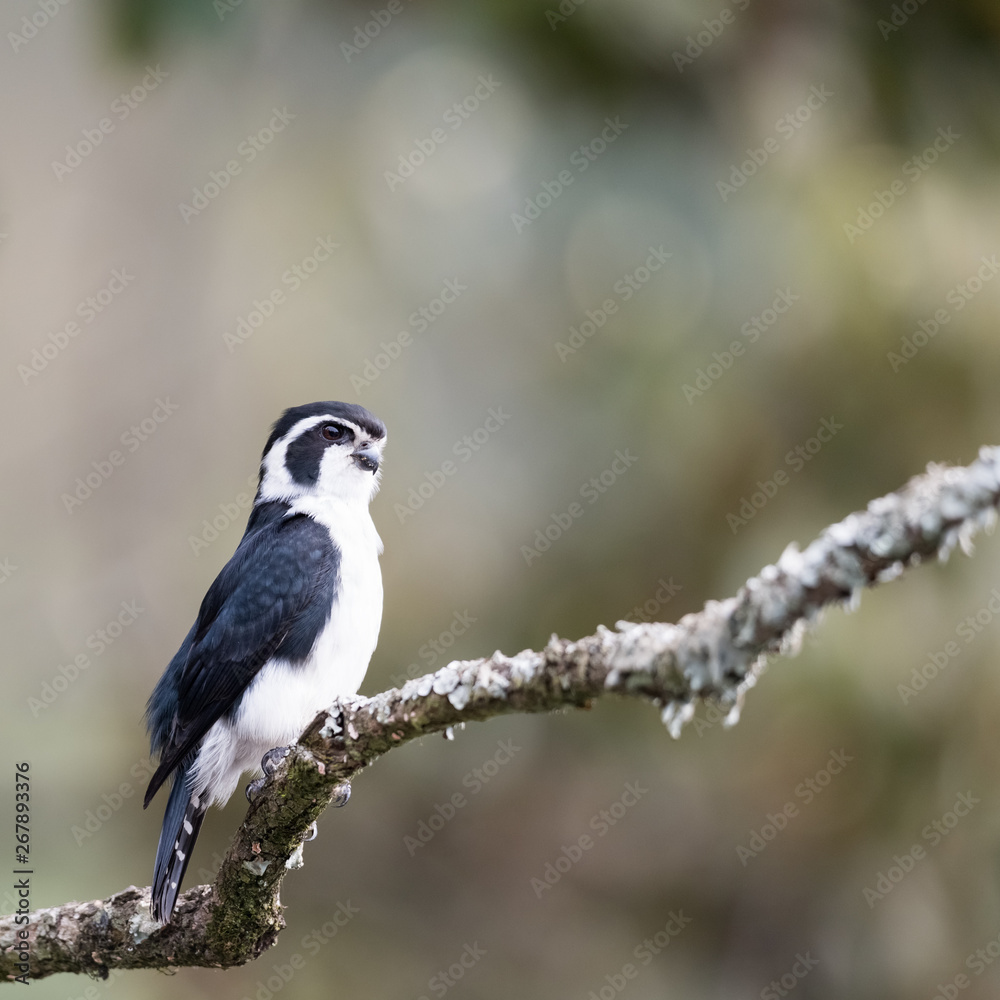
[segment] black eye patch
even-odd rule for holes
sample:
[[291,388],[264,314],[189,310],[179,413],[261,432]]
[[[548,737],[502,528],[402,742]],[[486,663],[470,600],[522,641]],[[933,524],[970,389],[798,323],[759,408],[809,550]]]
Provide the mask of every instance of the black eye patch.
[[354,434],[350,429],[331,422],[325,422],[304,432],[287,446],[285,460],[285,465],[293,481],[298,484],[306,486],[313,485],[318,481],[321,462],[327,448],[332,444],[344,444],[353,440]]

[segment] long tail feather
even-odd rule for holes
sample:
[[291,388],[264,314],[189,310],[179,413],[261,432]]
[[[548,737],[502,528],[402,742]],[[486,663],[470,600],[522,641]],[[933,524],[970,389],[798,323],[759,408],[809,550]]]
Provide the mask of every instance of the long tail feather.
[[173,785],[164,816],[155,862],[152,889],[151,912],[155,919],[165,923],[170,920],[184,875],[207,808],[207,803],[189,790],[186,771],[182,767],[175,772]]

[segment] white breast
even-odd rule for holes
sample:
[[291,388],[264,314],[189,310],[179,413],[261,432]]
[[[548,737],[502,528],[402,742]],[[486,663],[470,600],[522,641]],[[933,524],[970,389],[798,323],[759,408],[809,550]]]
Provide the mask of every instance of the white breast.
[[339,580],[330,618],[305,662],[291,666],[287,661],[271,660],[261,670],[247,690],[234,721],[219,720],[206,735],[196,761],[193,780],[216,804],[223,804],[233,792],[244,770],[259,770],[260,758],[271,748],[293,744],[311,720],[339,696],[358,692],[377,641],[382,613],[383,593],[378,557],[383,547],[367,508],[328,498],[319,500],[310,498],[296,501],[289,513],[306,513],[328,528],[340,552]]

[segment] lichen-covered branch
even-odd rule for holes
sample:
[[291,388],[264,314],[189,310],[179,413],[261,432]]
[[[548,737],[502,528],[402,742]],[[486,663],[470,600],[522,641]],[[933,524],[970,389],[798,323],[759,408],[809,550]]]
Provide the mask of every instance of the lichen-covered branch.
[[250,807],[212,886],[197,886],[182,895],[170,925],[160,926],[149,917],[149,889],[129,888],[103,901],[71,903],[27,914],[27,924],[13,916],[0,918],[0,971],[8,981],[19,975],[19,947],[27,943],[31,979],[66,971],[106,976],[111,969],[177,966],[231,966],[247,963],[273,944],[284,924],[278,890],[286,871],[302,865],[304,841],[314,820],[345,791],[345,782],[384,753],[420,736],[503,714],[537,712],[587,704],[610,693],[654,702],[672,735],[679,736],[700,698],[713,700],[728,710],[728,722],[735,722],[743,699],[768,654],[795,652],[803,632],[830,604],[856,602],[863,587],[888,580],[929,557],[946,557],[957,543],[969,552],[975,531],[995,525],[1000,497],[1000,448],[983,448],[977,461],[967,467],[930,466],[925,474],[826,530],[802,552],[794,544],[729,599],[713,602],[675,624],[618,622],[617,632],[600,626],[596,634],[573,642],[553,637],[543,650],[454,662],[436,672],[375,696],[346,698],[317,718]]

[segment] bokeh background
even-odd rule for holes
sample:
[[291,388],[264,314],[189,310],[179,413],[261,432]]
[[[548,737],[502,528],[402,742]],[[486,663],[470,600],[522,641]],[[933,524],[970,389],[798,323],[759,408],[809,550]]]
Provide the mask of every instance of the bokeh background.
[[[4,475],[0,596],[6,641],[1,731],[8,831],[14,762],[31,762],[35,907],[94,898],[149,880],[163,804],[141,811],[149,761],[141,719],[147,695],[189,626],[204,592],[238,542],[262,442],[283,407],[325,398],[360,401],[390,427],[384,482],[372,512],[384,539],[384,630],[362,691],[370,694],[459,657],[530,648],[630,616],[673,620],[735,590],[749,574],[934,461],[967,462],[998,434],[999,10],[991,0],[787,3],[776,0],[606,0],[488,3],[12,0],[2,9],[0,207]],[[1000,545],[984,537],[975,556],[922,568],[866,596],[857,613],[830,612],[797,659],[774,661],[732,730],[704,711],[675,743],[648,706],[603,702],[589,712],[499,720],[394,752],[357,781],[350,807],[329,813],[283,891],[289,925],[275,949],[243,970],[120,973],[105,984],[63,975],[33,985],[32,997],[545,997],[724,998],[781,996],[880,998],[995,997],[1000,986],[1000,681]],[[245,809],[240,796],[207,820],[187,882],[206,881]],[[418,836],[457,792],[463,803],[425,843]],[[594,845],[566,862],[584,833]]]

